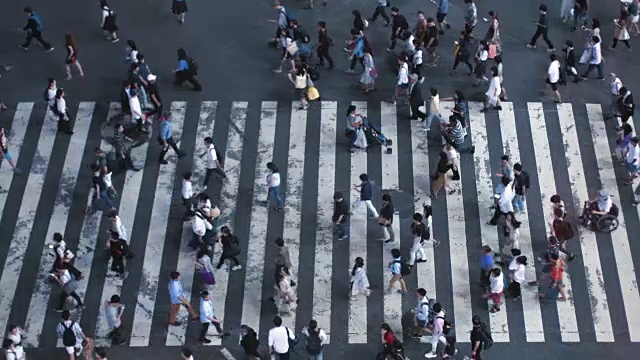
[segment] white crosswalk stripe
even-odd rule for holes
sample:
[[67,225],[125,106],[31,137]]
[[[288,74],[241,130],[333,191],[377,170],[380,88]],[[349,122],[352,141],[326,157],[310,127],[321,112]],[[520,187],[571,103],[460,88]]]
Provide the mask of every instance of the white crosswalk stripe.
[[[174,138],[188,155],[182,160],[170,150],[167,165],[158,165],[157,124],[148,142],[132,149],[133,162],[143,170],[113,174],[120,195],[113,201],[129,234],[130,247],[140,249],[135,258],[127,260],[128,278],[114,277],[102,254],[109,222],[100,212],[76,216],[73,209],[86,207],[92,175],[88,165],[95,161],[94,146],[111,152],[111,145],[96,132],[120,111],[118,105],[82,102],[74,108],[74,135],[57,135],[54,122],[47,120],[43,104],[19,103],[6,129],[11,155],[24,174],[13,174],[5,162],[0,170],[0,233],[7,234],[0,243],[0,327],[23,323],[30,347],[61,347],[53,327],[60,315],[50,311],[58,305],[60,288],[46,277],[54,261],[48,245],[55,232],[63,233],[70,249],[77,251],[75,266],[85,274],[76,291],[87,307],[71,313],[100,347],[111,346],[103,305],[115,293],[129,300],[122,319],[125,338],[132,347],[180,346],[197,343],[201,321],[190,322],[185,308],[178,313],[179,326],[169,325],[168,274],[181,272],[184,294],[199,311],[200,271],[194,265],[196,253],[187,246],[192,239],[191,223],[181,221],[184,214],[180,186],[184,172],[191,171],[195,191],[201,190],[206,170],[202,157],[204,138],[225,139],[217,149],[223,156],[227,180],[210,182],[207,192],[222,213],[217,226],[229,226],[240,239],[242,270],[232,271],[229,262],[215,272],[216,283],[211,292],[215,315],[234,338],[229,343],[210,330],[211,346],[225,346],[223,357],[230,358],[240,324],[253,328],[263,340],[278,311],[267,298],[274,294],[275,238],[282,236],[290,252],[295,293],[300,301],[289,316],[283,315],[283,324],[297,333],[313,318],[328,335],[327,346],[371,343],[379,339],[380,322],[387,322],[404,343],[401,318],[417,304],[415,289],[424,287],[429,298],[439,299],[453,326],[458,342],[467,342],[472,317],[477,314],[490,325],[495,342],[548,342],[559,333],[562,342],[640,342],[640,316],[633,306],[640,301],[635,268],[638,248],[631,241],[640,214],[632,207],[632,189],[622,185],[624,173],[611,154],[615,145],[613,123],[603,122],[600,104],[579,105],[505,102],[500,112],[481,113],[481,103],[469,103],[468,139],[476,148],[475,154],[460,154],[461,181],[452,181],[452,192],[430,199],[431,180],[441,149],[437,128],[426,133],[423,123],[404,119],[406,109],[387,103],[324,101],[316,108],[299,110],[299,102],[175,102],[171,103]],[[549,199],[552,194],[564,194],[571,219],[577,219],[584,203],[603,187],[620,209],[619,228],[610,234],[597,234],[575,223],[577,239],[567,245],[579,256],[568,267],[563,284],[570,300],[554,304],[536,299],[537,288],[523,285],[521,300],[504,300],[500,312],[489,314],[491,303],[484,300],[479,286],[481,245],[488,245],[496,252],[504,245],[504,235],[484,223],[492,216],[495,175],[502,154],[509,154],[512,163],[520,162],[532,178],[524,214],[517,214],[520,225],[520,250],[528,259],[526,281],[540,278],[542,267],[536,259],[545,249],[551,213]],[[391,193],[395,207],[393,226],[395,241],[386,245],[376,220],[367,220],[366,204],[351,210],[349,240],[334,239],[332,217],[334,191],[342,191],[350,206],[361,196],[353,188],[365,172],[373,182],[374,206],[379,210],[381,194]],[[388,293],[390,250],[398,247],[406,258],[413,241],[409,229],[414,212],[422,212],[425,203],[434,207],[433,237],[442,242],[439,248],[425,242],[426,263],[419,263],[406,277],[409,294]],[[373,146],[367,151],[346,152],[344,111],[351,104],[394,142],[388,147]],[[280,193],[287,202],[282,213],[259,202],[267,198],[266,178],[268,162],[275,162],[283,172]],[[356,256],[364,259],[373,291],[370,296],[350,300],[349,277]],[[216,244],[212,261],[215,267],[221,251]],[[443,101],[445,117],[454,104]],[[429,336],[416,341],[430,342]]]

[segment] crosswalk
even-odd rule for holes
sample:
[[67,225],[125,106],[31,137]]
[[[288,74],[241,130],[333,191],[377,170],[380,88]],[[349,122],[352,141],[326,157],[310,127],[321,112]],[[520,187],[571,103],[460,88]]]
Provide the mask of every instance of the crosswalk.
[[[314,318],[325,331],[332,346],[379,342],[379,325],[385,321],[401,336],[402,316],[417,304],[413,290],[407,296],[384,292],[391,277],[387,269],[391,248],[400,248],[406,255],[412,243],[409,228],[412,214],[426,204],[434,206],[434,236],[442,245],[425,249],[428,262],[419,264],[406,281],[411,290],[421,287],[443,304],[459,342],[467,342],[473,314],[481,316],[490,325],[495,342],[640,342],[640,315],[633,307],[640,302],[635,264],[640,256],[640,244],[634,241],[640,228],[640,211],[632,206],[632,188],[621,184],[624,170],[614,165],[615,123],[604,121],[600,104],[504,103],[502,111],[481,113],[481,103],[469,103],[469,137],[477,152],[461,155],[460,179],[447,197],[429,198],[430,178],[440,153],[440,141],[429,137],[423,123],[409,120],[406,109],[389,103],[326,101],[302,111],[298,102],[175,102],[171,102],[175,138],[188,156],[180,160],[170,151],[167,165],[158,165],[159,148],[154,140],[133,148],[132,159],[142,170],[113,175],[119,195],[115,202],[128,233],[131,249],[137,256],[129,261],[125,280],[110,273],[104,248],[109,220],[98,213],[86,213],[91,181],[90,164],[97,146],[109,151],[110,145],[100,137],[107,120],[119,112],[117,103],[80,102],[73,111],[74,135],[58,134],[42,103],[19,103],[7,118],[0,118],[9,136],[9,149],[22,174],[12,174],[7,166],[0,168],[0,260],[0,329],[16,323],[24,326],[29,347],[60,348],[55,332],[59,287],[51,285],[46,276],[54,261],[48,246],[55,232],[63,233],[70,248],[77,253],[76,265],[85,275],[77,291],[87,306],[72,313],[98,346],[109,346],[108,328],[101,311],[106,299],[120,293],[126,308],[122,321],[131,347],[165,346],[176,347],[197,342],[198,322],[184,321],[180,327],[167,325],[169,302],[167,289],[170,271],[180,271],[186,292],[197,309],[200,278],[194,267],[194,254],[186,247],[191,237],[191,224],[182,222],[180,187],[183,173],[190,170],[199,189],[205,176],[203,139],[210,135],[223,156],[227,181],[213,181],[207,191],[222,211],[220,224],[230,226],[241,241],[243,270],[231,271],[225,266],[217,272],[212,299],[217,315],[234,334],[242,323],[254,328],[264,338],[277,312],[272,304],[275,239],[282,235],[290,251],[300,301],[293,315],[284,318],[285,325],[298,330]],[[597,234],[580,228],[577,240],[569,246],[579,255],[567,272],[565,284],[571,299],[565,302],[540,302],[535,296],[537,289],[524,286],[522,300],[508,301],[500,312],[490,314],[479,284],[481,245],[499,249],[501,239],[495,228],[487,226],[500,156],[508,153],[513,163],[520,161],[531,176],[532,187],[527,197],[527,215],[519,215],[521,251],[530,259],[526,275],[531,282],[542,269],[534,259],[545,249],[550,195],[557,193],[565,200],[572,220],[577,218],[584,202],[602,186],[620,207],[620,227],[611,234]],[[374,185],[376,207],[383,192],[392,195],[396,209],[394,220],[395,243],[383,244],[381,228],[359,208],[350,219],[350,240],[334,240],[331,219],[334,191],[342,191],[351,203],[357,198],[351,189],[363,172],[368,174]],[[380,148],[348,154],[343,133],[347,106],[352,104],[393,141],[391,154]],[[259,203],[268,195],[265,185],[266,164],[272,161],[281,168],[282,188],[287,204],[283,212],[271,211]],[[368,299],[349,300],[349,272],[357,256],[364,258],[373,292]],[[237,341],[213,337],[211,347]],[[444,102],[445,114],[453,104]]]

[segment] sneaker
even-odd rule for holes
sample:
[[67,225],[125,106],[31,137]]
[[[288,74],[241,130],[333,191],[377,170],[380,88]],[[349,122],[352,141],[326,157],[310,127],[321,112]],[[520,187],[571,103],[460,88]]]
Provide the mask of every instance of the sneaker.
[[25,51],[28,51],[28,47],[21,45],[18,46]]
[[411,334],[412,339],[413,338],[417,338],[415,339],[420,338],[423,336],[420,334],[415,333],[417,334]]
[[536,45],[527,44],[526,47],[532,49],[536,48]]
[[233,271],[239,270],[243,268],[242,267],[241,265],[238,265],[234,266],[230,269]]
[[202,338],[201,340],[200,338],[200,342],[207,344],[212,342],[210,341],[212,340],[210,340],[206,338]]
[[338,240],[345,240],[349,237],[347,236],[341,236],[343,237],[339,237]]
[[120,39],[118,38],[116,38],[110,41],[113,43],[115,43],[119,42]]
[[54,50],[54,47],[50,47],[47,49],[44,50],[47,52],[49,52]]
[[386,239],[388,240],[384,240],[384,243],[388,243],[387,244],[392,242],[395,240],[391,239]]
[[548,47],[547,52],[554,52],[557,50],[554,48],[549,48]]
[[393,52],[396,50],[392,48],[387,48],[386,51],[389,52]]
[[437,357],[437,354],[433,352],[429,352],[424,355],[425,358],[433,358]]

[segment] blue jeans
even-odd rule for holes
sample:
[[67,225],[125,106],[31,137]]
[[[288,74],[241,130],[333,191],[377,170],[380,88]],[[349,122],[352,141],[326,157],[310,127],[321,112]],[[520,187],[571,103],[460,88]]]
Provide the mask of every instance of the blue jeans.
[[323,360],[323,352],[321,349],[321,352],[317,355],[308,355],[308,359],[311,360]]
[[514,208],[520,212],[525,212],[526,210],[525,203],[525,199],[524,195],[518,195],[516,194],[514,198],[512,203],[513,203]]
[[339,238],[342,237],[348,237],[349,235],[349,225],[348,221],[343,220],[341,223],[337,224],[334,223],[334,235]]
[[442,122],[442,116],[439,114],[428,114],[427,116],[425,128],[430,129],[433,120],[435,117],[438,121]]
[[582,76],[582,77],[587,78],[588,76],[594,68],[596,68],[598,72],[598,77],[600,78],[604,78],[602,61],[598,64],[589,64],[587,69],[585,73]]
[[270,200],[274,198],[278,201],[278,206],[280,207],[284,206],[284,200],[280,194],[279,191],[279,186],[275,186],[273,187],[269,187],[268,192],[268,200]]

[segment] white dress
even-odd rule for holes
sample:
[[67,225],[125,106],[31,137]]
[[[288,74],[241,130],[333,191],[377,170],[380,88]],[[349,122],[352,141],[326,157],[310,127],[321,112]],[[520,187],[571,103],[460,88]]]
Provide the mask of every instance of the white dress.
[[498,76],[496,76],[491,79],[487,92],[485,93],[488,98],[489,102],[490,105],[496,107],[499,102],[499,97],[501,90],[500,80]]
[[375,82],[375,78],[377,74],[372,75],[371,73],[372,71],[376,72],[373,58],[371,54],[365,54],[363,61],[365,69],[360,79],[360,83],[364,85],[373,85]]
[[356,269],[355,275],[352,275],[351,280],[352,284],[351,291],[351,296],[354,297],[363,294],[368,296],[370,291],[369,289],[370,285],[367,275],[363,267],[361,267]]

